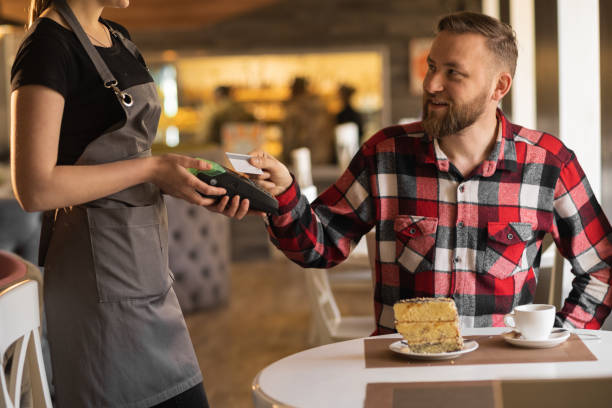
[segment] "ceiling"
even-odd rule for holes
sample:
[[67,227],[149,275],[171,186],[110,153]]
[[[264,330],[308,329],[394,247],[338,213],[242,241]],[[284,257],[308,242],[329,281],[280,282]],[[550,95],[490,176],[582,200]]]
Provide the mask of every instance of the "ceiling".
[[[189,29],[195,29],[216,23],[234,16],[251,11],[257,8],[279,2],[281,0],[132,0],[128,9],[105,9],[103,17],[119,22],[127,27],[131,31],[140,30]],[[30,0],[0,0],[0,18],[25,22],[27,18],[27,10]]]

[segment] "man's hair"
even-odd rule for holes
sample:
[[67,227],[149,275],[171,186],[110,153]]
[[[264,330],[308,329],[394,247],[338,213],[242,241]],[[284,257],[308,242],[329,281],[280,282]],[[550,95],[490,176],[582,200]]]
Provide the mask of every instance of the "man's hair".
[[510,25],[484,14],[469,12],[459,12],[442,17],[437,24],[437,33],[445,31],[458,34],[471,33],[480,34],[486,38],[486,44],[488,48],[503,64],[509,71],[512,77],[514,77],[518,55],[518,51],[515,33]]
[[214,91],[217,96],[222,97],[229,97],[232,92],[232,90],[231,86],[223,85],[219,85],[221,86],[217,86]]

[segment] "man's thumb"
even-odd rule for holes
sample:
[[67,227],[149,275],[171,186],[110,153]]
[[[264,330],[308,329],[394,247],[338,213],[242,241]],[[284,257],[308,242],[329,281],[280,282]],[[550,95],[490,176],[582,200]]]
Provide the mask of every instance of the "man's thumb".
[[265,153],[261,152],[256,152],[251,154],[252,157],[251,157],[249,161],[252,165],[261,169],[265,169],[270,167],[273,163],[272,161]]

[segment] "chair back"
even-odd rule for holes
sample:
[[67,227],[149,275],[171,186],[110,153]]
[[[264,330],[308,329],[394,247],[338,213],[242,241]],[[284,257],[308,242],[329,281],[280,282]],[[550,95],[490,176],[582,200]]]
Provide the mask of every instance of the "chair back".
[[311,152],[309,148],[305,147],[301,147],[293,150],[290,152],[292,169],[296,179],[296,181],[301,188],[304,188],[313,185],[312,167]]
[[341,314],[336,302],[332,288],[329,279],[328,270],[324,269],[306,269],[304,273],[307,285],[307,289],[310,300],[312,319],[309,340],[312,345],[319,345],[368,336],[375,330],[375,323],[372,314],[357,316],[352,315],[346,316]]
[[324,343],[328,343],[332,341],[334,331],[341,319],[341,315],[333,294],[329,281],[326,269],[309,269],[304,271],[307,289],[310,299],[311,311],[314,321],[319,342]]
[[19,408],[20,404],[22,380],[26,363],[29,369],[34,407],[52,407],[43,361],[39,330],[40,326],[40,319],[38,289],[38,282],[28,279],[16,283],[0,291],[0,364],[4,361],[5,353],[11,345],[15,344],[10,373],[7,379],[4,368],[0,369],[0,406],[11,408]]
[[338,160],[338,166],[342,172],[345,170],[359,149],[359,132],[358,125],[352,121],[335,126],[335,142],[336,156]]

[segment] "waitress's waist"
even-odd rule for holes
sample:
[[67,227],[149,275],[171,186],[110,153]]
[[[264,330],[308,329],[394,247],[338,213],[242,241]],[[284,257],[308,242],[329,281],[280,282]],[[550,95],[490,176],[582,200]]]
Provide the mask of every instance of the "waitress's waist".
[[118,192],[111,195],[82,204],[81,207],[92,208],[109,208],[132,207],[138,207],[154,205],[155,204],[162,200],[160,189],[153,183],[143,183]]

